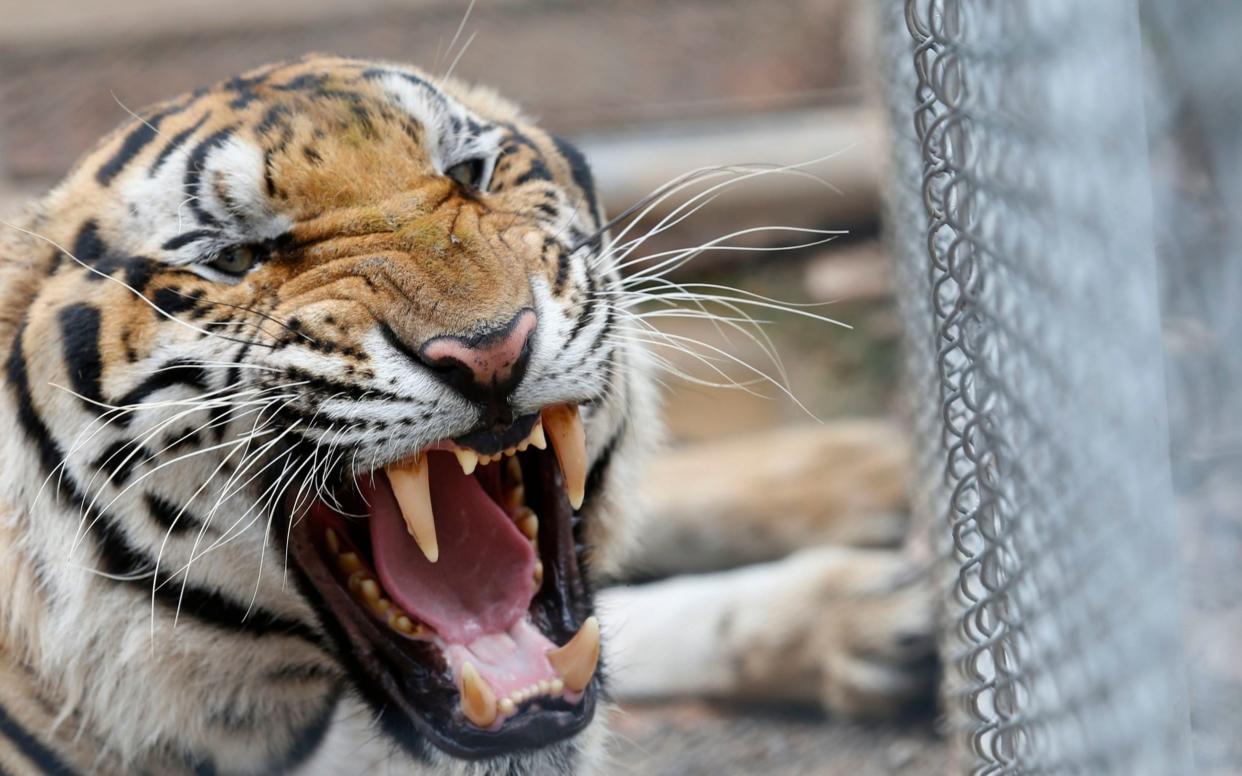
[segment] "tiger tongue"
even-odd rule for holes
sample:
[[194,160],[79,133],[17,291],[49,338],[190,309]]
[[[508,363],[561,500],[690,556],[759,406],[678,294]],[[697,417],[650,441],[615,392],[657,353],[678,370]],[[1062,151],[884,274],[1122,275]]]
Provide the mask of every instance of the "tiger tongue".
[[528,609],[535,591],[532,581],[536,559],[534,549],[504,510],[486,493],[474,476],[465,475],[451,453],[431,452],[427,454],[428,477],[439,555],[433,564],[411,536],[387,476],[379,474],[360,483],[364,498],[370,505],[370,529],[375,566],[386,593],[405,611],[429,625],[448,643],[466,644],[485,634],[506,632]]

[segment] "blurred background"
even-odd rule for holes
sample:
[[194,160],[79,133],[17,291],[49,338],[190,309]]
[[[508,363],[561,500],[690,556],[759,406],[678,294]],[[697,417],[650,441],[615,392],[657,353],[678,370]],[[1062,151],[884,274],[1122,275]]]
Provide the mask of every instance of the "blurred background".
[[[868,4],[861,0],[536,0],[479,0],[459,36],[465,0],[215,0],[204,2],[52,0],[44,3],[0,2],[0,209],[6,213],[57,180],[101,135],[147,104],[258,65],[315,51],[397,60],[494,86],[553,130],[580,143],[592,163],[609,212],[617,213],[670,178],[705,165],[752,163],[795,164],[833,155],[812,169],[836,188],[789,176],[768,177],[739,187],[647,247],[651,252],[695,245],[739,228],[777,225],[842,230],[842,236],[817,248],[770,253],[705,253],[680,272],[676,279],[720,283],[795,302],[833,303],[819,311],[854,327],[849,330],[786,314],[762,315],[805,412],[769,385],[753,392],[708,388],[667,377],[666,413],[674,456],[683,444],[714,445],[784,427],[813,425],[811,413],[822,419],[887,418],[896,410],[900,326],[892,299],[890,271],[879,240],[880,184],[887,154]],[[786,773],[919,774],[943,770],[944,748],[927,719],[903,725],[864,725],[829,719],[813,708],[737,708],[689,700],[671,704],[628,707],[618,726],[620,772],[651,774]],[[720,342],[709,323],[689,319],[658,322],[675,335]],[[806,236],[774,233],[733,240],[733,244],[775,247],[807,242]],[[753,343],[735,337],[733,353],[772,374],[774,366]],[[701,377],[700,365],[671,351],[663,354]]]
[[[740,707],[695,700],[627,706],[619,724],[618,768],[633,774],[926,774],[959,768],[980,773],[1241,773],[1242,601],[1242,239],[1242,102],[1236,46],[1242,11],[1236,0],[1015,0],[1002,4],[962,0],[480,0],[463,27],[463,0],[216,0],[205,2],[47,0],[40,4],[0,0],[0,213],[45,189],[98,137],[144,105],[266,62],[316,51],[405,61],[494,86],[586,151],[612,214],[683,172],[708,165],[809,163],[824,181],[773,175],[731,191],[646,247],[650,252],[693,246],[737,229],[775,225],[841,230],[839,238],[809,249],[705,253],[677,272],[678,281],[718,283],[817,307],[849,329],[774,311],[763,316],[799,406],[772,387],[723,391],[666,376],[669,459],[741,443],[769,453],[776,428],[832,429],[859,420],[912,429],[920,509],[945,566],[945,656],[959,670],[944,715],[869,726],[827,717],[813,708]],[[692,318],[658,321],[673,336],[719,341],[710,324]],[[788,248],[806,238],[768,231],[732,241],[755,248]],[[754,343],[735,337],[727,352],[771,372],[776,368]],[[673,365],[701,374],[693,360],[669,351]],[[654,493],[657,511],[675,495]],[[906,514],[903,493],[887,505]]]

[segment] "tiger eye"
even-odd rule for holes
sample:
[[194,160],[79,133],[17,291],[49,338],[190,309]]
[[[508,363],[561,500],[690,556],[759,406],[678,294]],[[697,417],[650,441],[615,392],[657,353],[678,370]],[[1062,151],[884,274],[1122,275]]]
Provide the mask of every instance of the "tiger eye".
[[232,275],[241,275],[251,270],[257,263],[259,259],[259,251],[252,246],[236,246],[223,251],[209,262],[209,266],[218,271]]

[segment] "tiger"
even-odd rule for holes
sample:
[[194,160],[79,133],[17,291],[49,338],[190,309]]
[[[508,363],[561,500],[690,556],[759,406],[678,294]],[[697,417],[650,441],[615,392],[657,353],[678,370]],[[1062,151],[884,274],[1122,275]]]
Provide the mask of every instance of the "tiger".
[[[636,337],[600,196],[583,153],[490,89],[396,63],[310,55],[256,69],[138,112],[81,158],[61,183],[0,230],[0,348],[5,358],[0,450],[0,773],[276,774],[281,773],[584,774],[605,772],[609,764],[610,638],[638,633],[636,648],[677,635],[614,627],[610,608],[633,620],[660,603],[659,587],[597,595],[641,549],[644,466],[662,441],[654,360]],[[782,571],[790,614],[822,609],[834,581],[897,576],[887,557],[795,557],[796,574]],[[894,644],[923,616],[871,589],[849,620],[875,632],[865,649]],[[736,622],[730,649],[745,655],[765,629],[755,610]],[[898,692],[867,668],[849,686],[887,698]],[[771,574],[723,583],[758,602]],[[656,695],[640,669],[617,686]],[[855,648],[819,641],[840,658]]]

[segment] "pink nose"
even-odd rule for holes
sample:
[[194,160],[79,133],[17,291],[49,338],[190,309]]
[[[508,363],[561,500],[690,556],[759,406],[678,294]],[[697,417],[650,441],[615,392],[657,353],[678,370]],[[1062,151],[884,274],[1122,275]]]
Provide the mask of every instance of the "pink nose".
[[524,375],[529,355],[529,339],[537,324],[537,317],[534,311],[528,308],[520,311],[504,326],[472,337],[442,336],[427,340],[419,349],[419,359],[469,399],[491,405],[505,400]]

